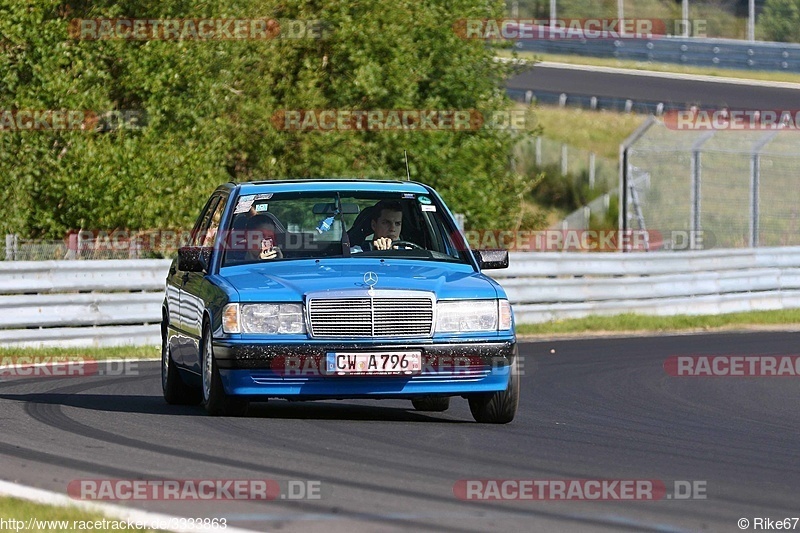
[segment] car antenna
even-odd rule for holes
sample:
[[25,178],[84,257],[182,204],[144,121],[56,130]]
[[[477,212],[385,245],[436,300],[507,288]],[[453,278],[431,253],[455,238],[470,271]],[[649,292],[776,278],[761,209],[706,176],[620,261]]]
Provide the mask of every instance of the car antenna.
[[405,165],[407,173],[407,181],[411,181],[410,178],[410,174],[408,162],[407,152],[404,148],[404,153]]

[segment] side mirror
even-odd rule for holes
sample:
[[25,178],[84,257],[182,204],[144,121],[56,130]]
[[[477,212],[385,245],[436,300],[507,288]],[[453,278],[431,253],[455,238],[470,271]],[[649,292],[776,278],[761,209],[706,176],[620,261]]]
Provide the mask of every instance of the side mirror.
[[180,271],[193,272],[206,272],[210,263],[211,247],[184,246],[178,250],[178,268]]
[[509,257],[508,250],[474,250],[473,253],[481,269],[497,269],[508,268],[509,264]]

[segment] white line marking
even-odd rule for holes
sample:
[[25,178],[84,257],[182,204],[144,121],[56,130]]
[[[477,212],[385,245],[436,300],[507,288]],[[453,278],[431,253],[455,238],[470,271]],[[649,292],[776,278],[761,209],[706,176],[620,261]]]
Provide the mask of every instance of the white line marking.
[[[63,494],[0,480],[0,496],[7,496],[43,504],[51,505],[59,507],[76,507],[87,511],[100,513],[114,519],[144,523],[161,522],[168,524],[173,521],[185,518],[124,507],[119,505],[91,501],[75,500]],[[218,526],[214,528],[179,528],[161,528],[166,530],[181,533],[196,533],[200,532],[215,533],[222,531],[226,533],[254,533],[254,530],[243,529],[229,526],[223,529]]]

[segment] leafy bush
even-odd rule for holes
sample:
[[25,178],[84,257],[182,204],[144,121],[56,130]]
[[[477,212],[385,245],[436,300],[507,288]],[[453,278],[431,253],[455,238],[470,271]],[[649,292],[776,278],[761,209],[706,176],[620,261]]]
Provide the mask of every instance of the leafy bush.
[[530,173],[538,177],[531,189],[532,198],[539,204],[545,206],[550,206],[571,211],[578,209],[605,193],[601,188],[590,188],[588,171],[583,171],[578,174],[572,174],[562,175],[559,164],[553,164],[533,168]]
[[800,0],[766,0],[763,11],[758,19],[757,26],[760,37],[770,41],[789,42],[800,42]]
[[[283,132],[273,127],[272,116],[282,109],[475,109],[487,112],[510,108],[501,86],[511,67],[493,61],[493,53],[481,41],[460,39],[451,26],[457,19],[502,17],[503,2],[456,0],[443,4],[434,0],[312,1],[286,3],[275,0],[104,0],[70,3],[70,7],[48,0],[6,3],[0,8],[0,109],[141,110],[148,116],[144,129],[102,133],[91,131],[33,131],[0,133],[0,231],[31,237],[61,237],[70,229],[132,229],[188,227],[205,199],[220,182],[293,177],[404,177],[403,149],[408,150],[412,177],[435,186],[454,210],[466,214],[468,223],[477,227],[509,227],[519,219],[525,190],[523,178],[511,172],[508,157],[516,138],[504,131],[446,132]],[[324,20],[332,32],[328,39],[279,39],[268,41],[80,41],[67,38],[68,21],[75,18],[122,17],[134,14],[139,18],[257,17]]]

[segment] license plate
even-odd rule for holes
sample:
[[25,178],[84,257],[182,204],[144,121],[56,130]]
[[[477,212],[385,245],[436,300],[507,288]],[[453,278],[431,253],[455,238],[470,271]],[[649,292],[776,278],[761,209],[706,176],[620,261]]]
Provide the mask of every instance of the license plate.
[[326,356],[326,364],[327,374],[332,375],[411,375],[421,373],[421,352],[379,352],[375,353],[353,352],[328,352]]

